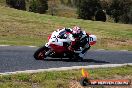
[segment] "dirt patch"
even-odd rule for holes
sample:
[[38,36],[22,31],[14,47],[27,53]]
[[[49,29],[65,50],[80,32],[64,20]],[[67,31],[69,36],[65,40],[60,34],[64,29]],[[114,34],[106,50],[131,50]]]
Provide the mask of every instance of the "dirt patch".
[[80,83],[75,80],[71,80],[73,81],[70,81],[69,88],[85,88],[81,86]]
[[102,45],[105,49],[106,48],[118,49],[123,50],[132,50],[132,44],[131,46],[132,42],[132,39],[128,39],[116,38],[110,39],[112,38],[100,38],[102,39],[98,39],[98,43],[97,44],[102,47]]

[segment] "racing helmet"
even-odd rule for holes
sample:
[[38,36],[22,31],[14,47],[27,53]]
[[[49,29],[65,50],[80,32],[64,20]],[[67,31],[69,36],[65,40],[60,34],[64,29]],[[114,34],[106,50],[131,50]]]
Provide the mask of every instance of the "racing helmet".
[[80,27],[76,26],[74,27],[73,27],[72,31],[73,37],[78,38],[76,37],[81,37],[82,35],[82,31]]

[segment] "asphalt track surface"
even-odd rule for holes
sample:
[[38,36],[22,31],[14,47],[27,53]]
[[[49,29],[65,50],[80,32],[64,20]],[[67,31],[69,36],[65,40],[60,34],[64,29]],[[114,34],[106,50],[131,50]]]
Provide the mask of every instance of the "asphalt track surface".
[[78,61],[71,61],[67,59],[66,58],[62,60],[58,58],[47,58],[44,60],[35,60],[33,57],[34,52],[38,49],[37,48],[29,47],[25,47],[11,46],[1,47],[0,45],[0,73],[11,72],[17,71],[34,70],[41,69],[56,68],[63,67],[80,66],[96,65],[111,64],[117,64],[132,63],[132,51],[115,51],[97,50],[89,50],[85,56],[84,60],[82,62]]

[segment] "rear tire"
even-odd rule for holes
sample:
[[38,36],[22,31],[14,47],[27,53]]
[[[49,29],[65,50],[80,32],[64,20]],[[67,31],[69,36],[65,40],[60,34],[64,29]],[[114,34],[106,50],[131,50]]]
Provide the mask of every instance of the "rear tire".
[[33,55],[36,60],[44,60],[44,58],[46,58],[45,54],[48,49],[48,48],[44,46],[40,48],[33,54],[35,55]]
[[83,58],[81,57],[77,54],[74,56],[74,60],[79,61],[83,61]]

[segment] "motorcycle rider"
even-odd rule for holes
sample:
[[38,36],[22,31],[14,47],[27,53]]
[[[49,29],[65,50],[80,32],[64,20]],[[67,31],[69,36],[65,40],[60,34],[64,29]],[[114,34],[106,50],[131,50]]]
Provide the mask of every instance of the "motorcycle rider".
[[90,44],[88,44],[89,40],[88,38],[89,36],[85,31],[81,31],[83,30],[79,27],[77,26],[75,26],[72,28],[72,32],[70,36],[71,38],[71,43],[69,47],[68,48],[69,50],[74,51],[75,50],[76,52],[76,48],[77,50],[79,46],[81,48],[79,53],[78,54],[76,58],[80,59],[84,59],[83,58],[87,50],[90,49]]
[[[73,27],[71,30],[71,28],[67,28],[59,29],[58,30],[53,32],[51,36],[52,42],[55,41],[54,43],[57,44],[62,45],[65,47],[69,46],[68,47],[68,48],[71,54],[73,52],[76,53],[77,53],[77,57],[75,58],[82,59],[83,59],[83,57],[86,52],[90,47],[90,45],[88,43],[89,39],[88,41],[88,36],[86,32],[81,30],[81,28],[77,26]],[[80,48],[79,53],[75,52],[76,50],[77,52],[79,47]],[[48,43],[44,46],[47,46],[47,48],[49,44]],[[80,45],[83,46],[85,47],[80,47]],[[63,44],[62,43],[63,41]]]

